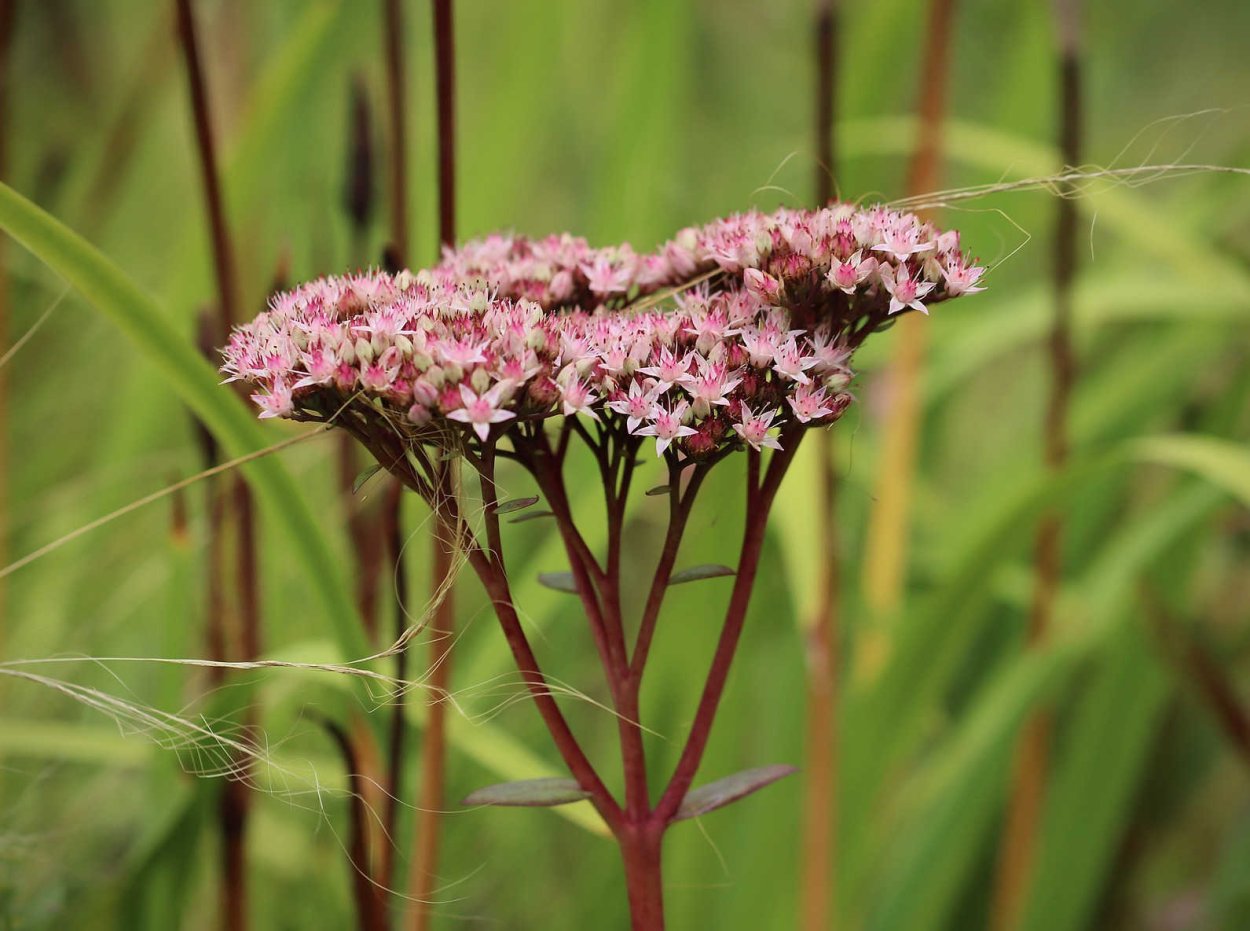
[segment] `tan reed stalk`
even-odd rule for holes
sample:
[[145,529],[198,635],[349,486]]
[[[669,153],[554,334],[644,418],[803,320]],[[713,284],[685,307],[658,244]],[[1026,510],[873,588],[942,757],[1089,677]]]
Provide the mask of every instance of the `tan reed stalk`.
[[[900,606],[906,580],[912,492],[915,479],[920,414],[918,395],[926,348],[925,319],[920,315],[908,315],[899,321],[893,357],[883,379],[888,401],[880,459],[866,541],[862,584],[870,621],[857,661],[866,672],[879,666],[888,651],[888,640],[881,623]],[[917,146],[909,167],[906,186],[910,195],[933,191],[938,187],[941,162],[941,136],[949,78],[949,52],[956,0],[930,0],[920,78],[919,127]]]

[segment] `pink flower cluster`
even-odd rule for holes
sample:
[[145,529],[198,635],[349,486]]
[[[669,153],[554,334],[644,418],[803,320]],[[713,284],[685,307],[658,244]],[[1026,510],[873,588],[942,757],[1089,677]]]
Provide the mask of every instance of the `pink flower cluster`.
[[638,254],[627,245],[598,250],[567,234],[539,240],[495,235],[448,252],[436,268],[391,276],[378,272],[320,279],[273,298],[270,309],[231,335],[222,371],[255,386],[262,417],[326,419],[346,406],[373,413],[414,441],[448,445],[492,441],[517,424],[551,416],[580,417],[656,441],[656,449],[699,459],[733,446],[776,447],[778,426],[827,424],[837,418],[850,402],[851,354],[864,338],[895,314],[975,291],[983,271],[960,252],[957,232],[941,232],[911,214],[838,203],[822,210],[740,214],[683,232],[652,254]]

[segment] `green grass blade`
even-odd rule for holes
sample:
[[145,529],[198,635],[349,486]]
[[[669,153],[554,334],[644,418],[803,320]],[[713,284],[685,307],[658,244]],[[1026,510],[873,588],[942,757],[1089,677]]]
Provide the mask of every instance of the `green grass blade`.
[[[155,302],[87,241],[8,187],[0,183],[0,227],[69,283],[96,309],[122,330],[162,375],[168,388],[178,395],[215,436],[230,456],[238,456],[269,446],[273,440],[233,392],[219,384],[218,374],[193,346],[182,340]],[[364,657],[370,652],[342,571],[293,479],[278,460],[269,456],[242,467],[270,519],[284,530],[287,550],[307,570],[308,584],[318,590],[341,648],[350,657]],[[126,360],[115,360],[114,365],[123,368]]]

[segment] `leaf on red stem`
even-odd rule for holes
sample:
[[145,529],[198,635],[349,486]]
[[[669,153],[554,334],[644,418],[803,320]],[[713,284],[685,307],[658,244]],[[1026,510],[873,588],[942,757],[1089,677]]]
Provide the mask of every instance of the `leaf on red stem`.
[[674,820],[682,820],[700,816],[732,803],[798,771],[795,766],[779,764],[746,770],[702,786],[689,792],[682,801]]
[[562,805],[584,800],[590,797],[590,793],[582,789],[574,779],[559,777],[549,777],[496,784],[476,790],[464,799],[462,804],[472,806],[542,807]]

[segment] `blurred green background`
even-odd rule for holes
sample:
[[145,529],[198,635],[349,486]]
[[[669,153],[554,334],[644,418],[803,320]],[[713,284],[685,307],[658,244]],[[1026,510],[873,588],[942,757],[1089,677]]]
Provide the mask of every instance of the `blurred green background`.
[[[890,355],[892,334],[879,338],[859,357],[861,403],[837,428],[844,652],[836,887],[843,928],[957,929],[986,927],[1015,734],[1030,708],[1053,707],[1057,731],[1023,928],[1230,929],[1250,926],[1250,655],[1250,339],[1250,180],[1209,173],[1142,186],[1103,186],[1083,200],[1076,314],[1080,374],[1070,416],[1076,467],[1065,480],[1048,479],[1041,464],[1053,199],[1037,192],[974,201],[940,214],[993,269],[986,294],[937,310],[931,322],[905,606],[885,619],[863,610],[859,571],[888,399],[874,378]],[[457,4],[460,233],[565,231],[648,249],[680,227],[739,209],[812,202],[812,6],[805,0],[481,0]],[[191,489],[185,534],[163,500],[89,534],[4,579],[2,659],[66,658],[60,665],[9,666],[199,721],[245,703],[271,764],[259,768],[248,846],[252,920],[256,928],[352,927],[343,766],[313,714],[345,722],[384,714],[385,695],[329,673],[271,670],[235,674],[212,699],[203,669],[79,658],[204,656],[204,496]],[[141,286],[188,344],[214,289],[187,97],[170,4],[146,0],[19,0],[8,70],[7,183],[88,239]],[[153,720],[117,722],[46,684],[0,676],[0,928],[212,928],[217,922],[219,752],[202,736],[182,747]],[[378,164],[383,165],[381,2],[203,0],[196,4],[248,314],[259,310],[280,265],[296,280],[377,261],[387,237],[383,166],[373,227],[356,242],[344,206],[352,81],[368,89]],[[10,345],[56,307],[8,364],[7,561],[202,467],[192,419],[154,357],[17,243],[6,243]],[[1234,0],[1190,4],[1103,0],[1086,17],[1086,158],[1099,166],[1190,161],[1250,166],[1250,5]],[[616,851],[576,805],[566,810],[475,810],[447,817],[437,927],[615,928],[627,923]],[[1056,171],[1054,31],[1046,2],[958,1],[941,177],[952,187]],[[780,501],[750,621],[700,779],[772,762],[804,763],[804,621],[811,603],[818,522],[810,467],[801,466]],[[798,924],[802,775],[669,834],[665,875],[672,928],[787,929]],[[911,151],[926,3],[882,0],[842,11],[836,183],[847,198],[899,198]],[[474,580],[461,583],[448,800],[487,783],[558,771],[549,740],[511,673],[511,662]],[[644,697],[657,771],[671,768],[706,668],[728,584],[713,580],[673,591]],[[323,662],[346,659],[342,626],[268,509],[261,527],[265,656]],[[539,521],[509,528],[518,593],[547,669],[597,700],[595,658],[573,600],[535,585],[535,573],[565,568],[552,530]],[[411,0],[406,5],[414,266],[436,258],[433,73],[428,4]],[[1036,514],[1048,500],[1066,516],[1063,582],[1052,643],[1024,652]],[[319,438],[279,454],[347,577],[351,566],[332,441]],[[692,523],[682,561],[732,561],[739,529],[736,463],[717,470]],[[632,513],[629,576],[649,572],[666,504],[640,495]],[[615,725],[601,709],[569,700],[565,707],[596,757],[615,765]],[[411,612],[429,598],[423,507],[409,503]],[[411,800],[422,740],[415,710],[406,799]],[[412,845],[406,815],[394,840],[404,876]],[[891,646],[875,661],[861,649],[869,625]],[[599,489],[586,469],[579,510],[590,514]],[[270,443],[299,430],[266,423]]]

